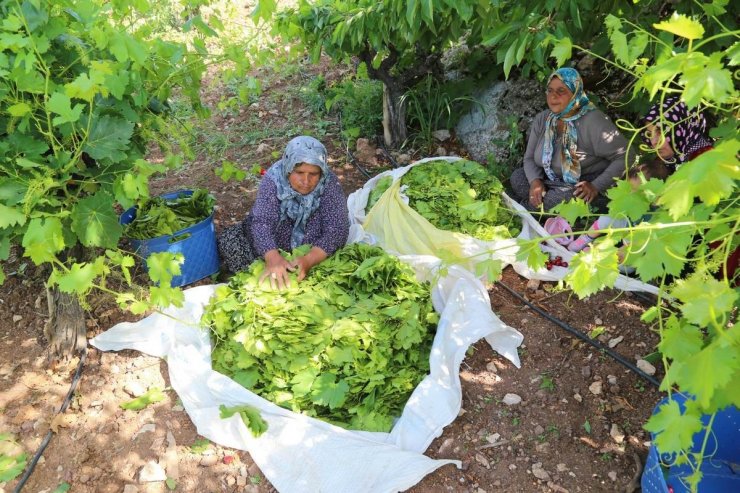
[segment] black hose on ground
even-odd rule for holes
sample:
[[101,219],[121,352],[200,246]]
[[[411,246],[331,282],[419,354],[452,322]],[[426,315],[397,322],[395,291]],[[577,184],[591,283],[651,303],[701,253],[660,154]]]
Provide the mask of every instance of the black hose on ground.
[[[49,430],[40,445],[22,477],[14,489],[12,493],[19,493],[33,472],[38,462],[49,443],[53,434],[52,430]],[[87,354],[87,348],[84,348],[81,353],[79,362],[74,376],[71,383],[70,388],[59,410],[58,415],[64,413],[69,405],[79,382]]]
[[518,299],[541,316],[555,324],[569,333],[589,344],[599,350],[604,352],[621,364],[656,387],[660,387],[660,382],[640,369],[622,356],[601,343],[597,340],[591,338],[586,334],[576,329],[559,319],[553,316],[531,303],[510,287],[498,280],[497,284],[501,286]]

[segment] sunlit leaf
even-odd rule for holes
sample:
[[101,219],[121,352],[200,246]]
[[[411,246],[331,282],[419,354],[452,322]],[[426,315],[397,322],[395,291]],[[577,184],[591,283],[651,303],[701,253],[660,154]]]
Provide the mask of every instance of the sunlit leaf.
[[698,22],[682,14],[679,14],[674,12],[674,13],[669,20],[653,24],[653,27],[660,30],[663,30],[690,40],[699,39],[703,37],[704,33],[704,27]]

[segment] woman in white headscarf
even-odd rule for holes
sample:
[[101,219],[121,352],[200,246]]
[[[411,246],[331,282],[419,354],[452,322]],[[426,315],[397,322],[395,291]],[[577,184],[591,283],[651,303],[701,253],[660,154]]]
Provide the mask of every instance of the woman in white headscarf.
[[[281,159],[271,166],[260,183],[256,200],[251,211],[242,222],[227,229],[218,238],[219,253],[225,269],[234,273],[246,269],[256,258],[264,258],[266,267],[261,279],[268,279],[273,286],[282,289],[289,283],[289,272],[298,272],[298,281],[302,280],[311,268],[332,254],[346,243],[349,227],[348,213],[345,196],[336,176],[328,167],[326,149],[316,138],[300,135],[289,142]],[[307,254],[290,262],[281,255],[280,250],[288,251],[307,243],[313,247]]]

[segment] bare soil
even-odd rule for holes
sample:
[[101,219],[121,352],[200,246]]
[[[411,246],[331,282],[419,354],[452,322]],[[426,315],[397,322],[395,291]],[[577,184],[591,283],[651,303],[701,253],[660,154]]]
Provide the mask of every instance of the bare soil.
[[[492,351],[485,341],[478,341],[462,364],[463,410],[425,452],[431,457],[460,459],[464,467],[444,466],[426,477],[409,492],[431,492],[634,491],[639,485],[639,472],[647,452],[649,435],[641,429],[660,396],[654,387],[610,358],[527,308],[497,283],[489,288],[493,312],[525,335],[519,369]],[[22,491],[52,493],[66,481],[74,493],[168,492],[165,481],[140,482],[141,470],[159,462],[180,492],[275,492],[246,452],[203,442],[172,390],[166,390],[166,399],[139,412],[121,410],[119,404],[150,387],[168,388],[166,362],[134,351],[103,353],[89,347],[77,388],[67,412],[57,415],[78,366],[77,359],[49,368],[43,327],[47,317],[43,284],[47,274],[19,258],[3,266],[11,274],[0,288],[0,433],[11,433],[31,459],[50,429],[52,439]],[[303,65],[259,72],[265,91],[254,104],[216,112],[194,138],[198,158],[153,183],[153,193],[197,186],[210,188],[217,200],[216,222],[218,230],[241,219],[251,205],[258,177],[252,176],[241,182],[223,183],[212,171],[226,158],[248,171],[255,163],[266,168],[292,136],[302,133],[317,135],[327,146],[333,166],[349,195],[367,179],[349,159],[335,120],[308,112],[298,91],[319,73],[333,81],[348,70],[324,62],[317,66]],[[600,327],[605,330],[598,338],[632,361],[653,351],[657,338],[639,319],[646,306],[641,297],[609,290],[582,300],[547,283],[528,290],[527,281],[508,268],[501,281],[529,298],[536,305],[575,328],[587,332]],[[137,320],[105,299],[92,297],[87,315],[89,338],[120,322]],[[215,86],[204,97],[213,109],[227,92]],[[373,174],[391,164],[380,154],[377,162],[364,163]],[[249,144],[250,132],[267,130],[270,137]],[[507,406],[503,397],[511,393],[521,397],[521,403]],[[222,145],[215,150],[205,144],[211,136],[220,136]],[[0,486],[0,493],[14,491],[19,478]],[[453,142],[444,143],[448,151],[464,154]]]

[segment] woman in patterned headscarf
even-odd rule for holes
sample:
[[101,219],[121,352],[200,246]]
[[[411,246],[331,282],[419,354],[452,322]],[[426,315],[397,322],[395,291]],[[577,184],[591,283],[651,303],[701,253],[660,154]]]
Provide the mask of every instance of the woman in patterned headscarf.
[[672,171],[682,164],[693,159],[700,154],[712,148],[713,142],[707,132],[707,121],[702,113],[695,111],[689,111],[687,106],[676,95],[665,99],[662,104],[658,102],[653,105],[645,116],[646,129],[643,135],[643,140],[650,148],[655,149],[659,156]]
[[515,195],[529,210],[536,210],[542,207],[546,210],[575,197],[580,198],[598,209],[606,208],[607,199],[602,193],[614,184],[614,180],[622,175],[626,165],[627,142],[610,119],[592,104],[584,90],[583,82],[578,72],[571,68],[560,68],[548,77],[546,92],[548,109],[538,114],[533,121],[525,154],[523,168],[515,169],[510,180]]
[[[298,280],[303,279],[310,269],[343,246],[347,239],[349,227],[348,211],[344,194],[336,176],[328,167],[326,148],[314,137],[302,136],[293,139],[289,142],[281,159],[271,166],[260,183],[256,200],[251,211],[242,222],[225,230],[218,238],[219,251],[223,265],[228,271],[235,272],[246,269],[258,257],[264,258],[266,267],[261,279],[267,278],[273,286],[282,289],[289,283],[289,272],[298,271]],[[288,251],[305,244],[313,245],[309,253],[290,262],[281,255],[279,250]]]

